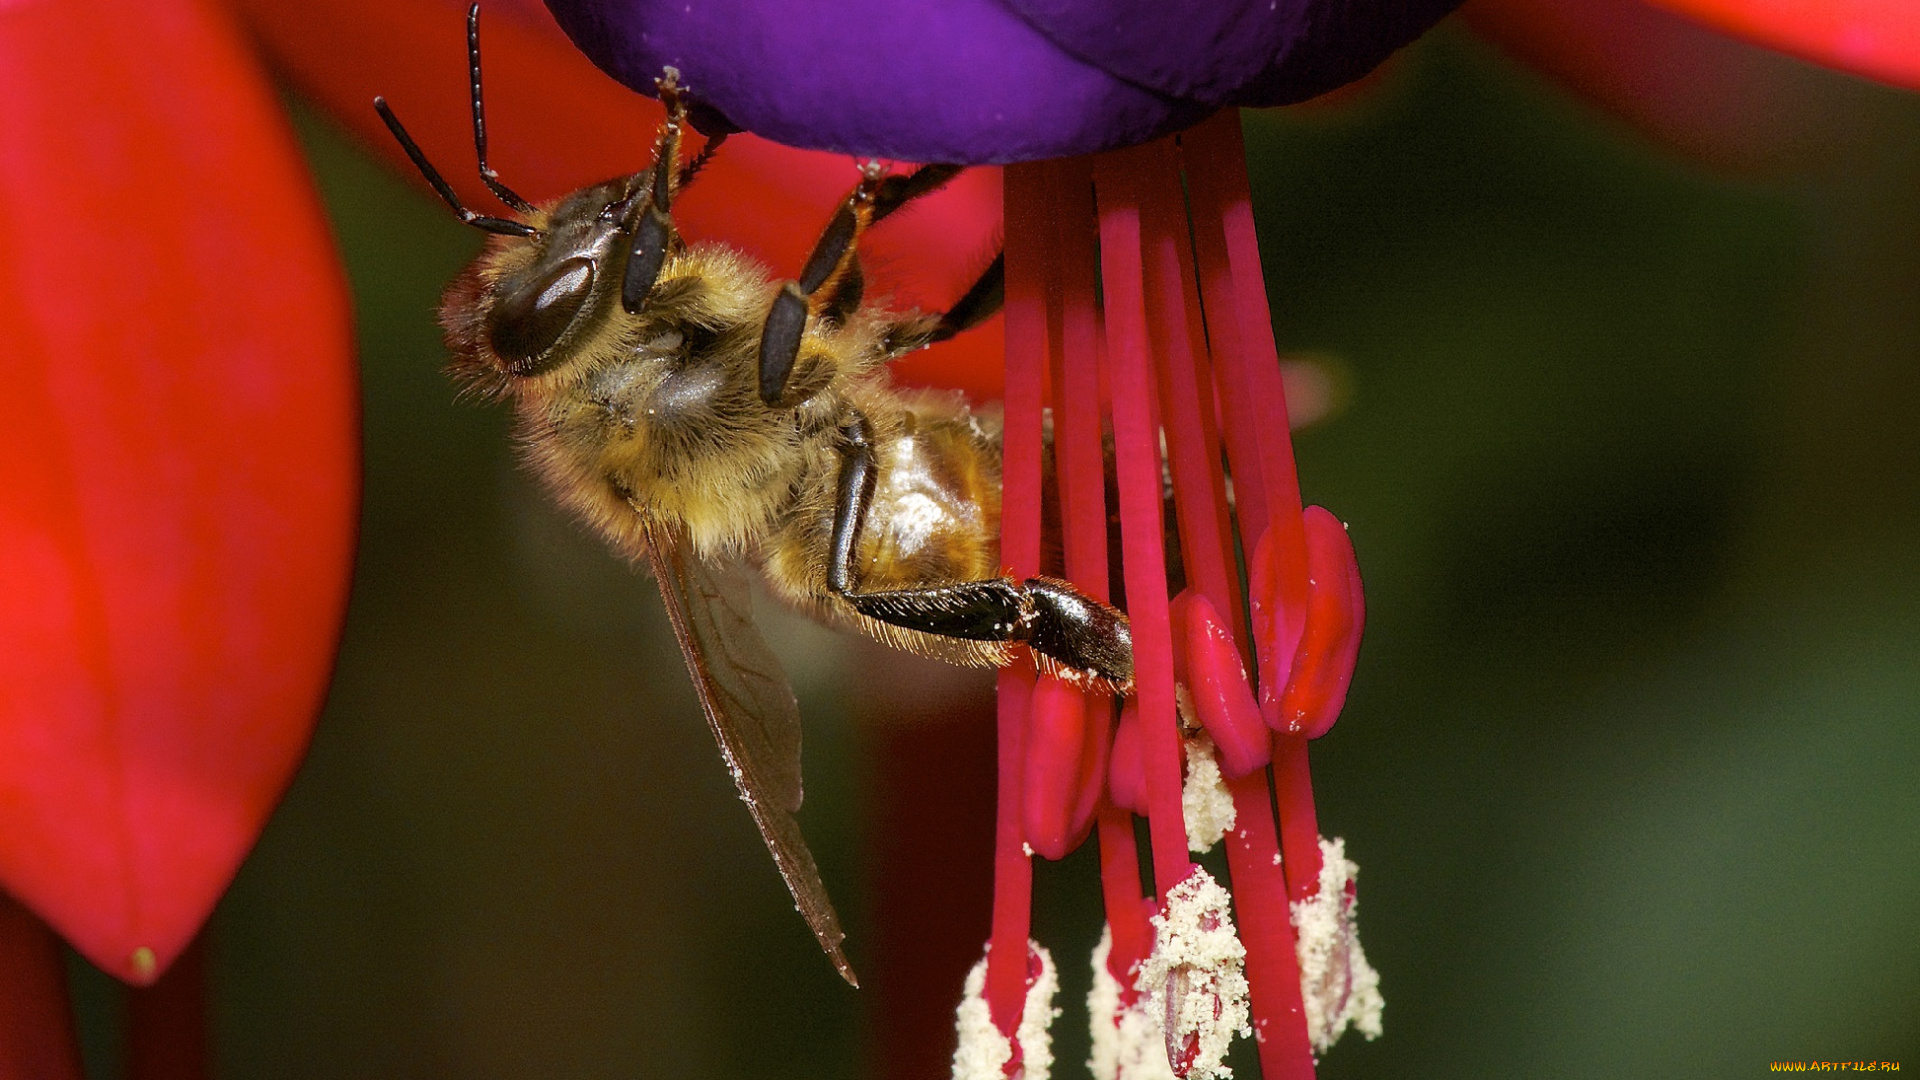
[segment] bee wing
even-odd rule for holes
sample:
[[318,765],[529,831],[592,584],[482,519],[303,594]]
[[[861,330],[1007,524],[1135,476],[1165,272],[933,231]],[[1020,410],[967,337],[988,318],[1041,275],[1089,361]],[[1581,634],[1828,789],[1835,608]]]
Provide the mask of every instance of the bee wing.
[[676,532],[657,524],[647,527],[647,554],[703,710],[728,767],[800,911],[842,976],[852,985],[859,985],[840,946],[845,935],[793,813],[801,806],[800,716],[792,689],[778,661],[753,624],[746,576],[738,564],[717,569],[691,552]]

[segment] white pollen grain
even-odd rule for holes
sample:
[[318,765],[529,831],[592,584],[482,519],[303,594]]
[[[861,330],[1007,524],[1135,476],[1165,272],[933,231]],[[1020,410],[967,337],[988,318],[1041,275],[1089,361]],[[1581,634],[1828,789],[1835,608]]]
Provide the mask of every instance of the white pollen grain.
[[1236,823],[1236,808],[1217,763],[1214,743],[1203,731],[1185,740],[1186,772],[1182,790],[1182,804],[1190,851],[1202,853],[1210,851]]
[[1383,1000],[1378,972],[1370,966],[1359,941],[1356,920],[1357,899],[1348,892],[1357,878],[1358,866],[1344,856],[1344,840],[1319,839],[1323,863],[1315,896],[1291,905],[1291,919],[1297,930],[1297,948],[1309,1038],[1316,1056],[1330,1048],[1350,1025],[1370,1041],[1382,1033]]
[[1187,1080],[1211,1080],[1233,1076],[1224,1060],[1233,1036],[1251,1036],[1248,987],[1244,972],[1245,950],[1237,936],[1231,913],[1229,893],[1197,865],[1191,875],[1167,891],[1164,913],[1152,917],[1156,935],[1153,952],[1141,968],[1136,982],[1148,1009],[1173,1020],[1173,1042],[1192,1040],[1195,1049]]
[[[1012,1044],[993,1023],[990,1008],[984,996],[987,960],[984,956],[968,974],[956,1016],[957,1045],[952,1060],[952,1080],[1003,1080],[1005,1064],[1012,1058]],[[1050,1023],[1061,1012],[1051,1004],[1058,987],[1058,973],[1047,949],[1029,940],[1028,948],[1040,961],[1040,973],[1030,983],[1015,1036],[1021,1048],[1024,1080],[1048,1080],[1053,1059],[1050,1038]]]
[[1091,1051],[1087,1065],[1094,1080],[1175,1080],[1166,1054],[1163,1024],[1164,1011],[1157,1013],[1147,1008],[1146,995],[1137,996],[1132,1006],[1121,1006],[1122,986],[1109,969],[1112,940],[1110,925],[1104,931],[1092,955],[1092,984],[1087,1000],[1090,1021]]

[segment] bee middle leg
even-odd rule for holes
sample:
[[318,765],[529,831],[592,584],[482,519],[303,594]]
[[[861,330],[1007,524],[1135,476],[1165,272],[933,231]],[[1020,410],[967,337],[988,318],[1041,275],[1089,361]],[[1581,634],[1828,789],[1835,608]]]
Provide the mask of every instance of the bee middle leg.
[[842,432],[842,456],[826,586],[862,614],[887,624],[936,635],[975,641],[1027,644],[1045,665],[1067,674],[1098,679],[1123,692],[1132,685],[1133,663],[1129,621],[1124,613],[1083,593],[1069,582],[1044,576],[1018,580],[1008,577],[902,589],[859,591],[853,583],[853,562],[877,477],[877,465],[868,422],[856,413]]
[[857,307],[865,284],[856,256],[858,241],[864,230],[920,196],[938,189],[960,172],[962,165],[930,164],[903,175],[884,174],[876,163],[864,167],[862,178],[836,212],[810,254],[798,279],[783,284],[763,324],[759,353],[759,392],[764,403],[784,408],[799,403],[790,399],[789,380],[799,353],[800,342],[809,320],[822,316],[841,319]]
[[938,316],[916,315],[891,324],[884,334],[884,349],[889,358],[897,358],[915,350],[946,340],[988,319],[1000,310],[1004,302],[1004,252],[998,254],[967,292],[946,312]]

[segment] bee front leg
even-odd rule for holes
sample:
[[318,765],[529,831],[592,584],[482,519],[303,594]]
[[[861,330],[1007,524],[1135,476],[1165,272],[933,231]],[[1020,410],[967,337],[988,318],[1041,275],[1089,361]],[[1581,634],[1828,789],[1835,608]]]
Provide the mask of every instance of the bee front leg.
[[834,215],[809,256],[798,279],[782,285],[764,323],[760,346],[759,392],[764,403],[777,408],[798,404],[788,384],[808,321],[823,314],[841,320],[858,306],[864,283],[856,257],[859,237],[865,229],[915,199],[938,189],[960,172],[962,165],[930,164],[904,175],[884,175],[876,162],[864,166],[862,178]]
[[936,635],[975,641],[1027,644],[1045,666],[1066,675],[1100,680],[1123,692],[1132,687],[1133,663],[1129,622],[1123,612],[1088,596],[1068,582],[1048,577],[1002,578],[900,589],[860,592],[853,582],[854,557],[878,474],[868,421],[857,413],[843,430],[841,467],[827,578],[828,590],[848,601],[857,612],[887,624]]
[[[644,199],[625,212],[636,214],[621,290],[622,309],[631,314],[642,308],[676,239],[670,215],[672,199],[679,185],[691,178],[691,170],[683,176],[678,160],[680,144],[687,117],[687,102],[678,81],[679,72],[670,66],[655,83],[667,112],[657,137],[649,186]],[[705,163],[705,150],[697,161]],[[708,150],[716,147],[711,141]]]

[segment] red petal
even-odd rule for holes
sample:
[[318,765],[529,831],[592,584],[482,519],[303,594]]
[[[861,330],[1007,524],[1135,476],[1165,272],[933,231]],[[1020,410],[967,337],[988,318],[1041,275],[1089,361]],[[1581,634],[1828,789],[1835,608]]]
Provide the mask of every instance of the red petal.
[[1588,0],[1576,5],[1544,0],[1474,0],[1461,13],[1479,34],[1596,105],[1624,119],[1648,136],[1696,159],[1732,171],[1767,175],[1804,167],[1807,161],[1827,156],[1837,134],[1830,117],[1839,100],[1801,65],[1767,50],[1720,35],[1694,21],[1639,0]]
[[[238,8],[279,69],[401,172],[418,177],[370,107],[376,93],[387,97],[415,137],[471,206],[494,207],[473,167],[463,0],[326,0],[292,5],[281,0],[238,0]],[[661,108],[605,77],[575,49],[538,3],[487,5],[482,25],[491,162],[513,188],[537,201],[646,166]],[[854,161],[843,155],[797,150],[747,135],[734,138],[675,206],[675,220],[691,240],[722,240],[746,250],[780,274],[796,274],[832,211],[857,179]],[[899,306],[943,307],[959,297],[991,259],[1000,225],[1000,181],[997,169],[977,167],[862,239],[871,292]],[[903,379],[961,387],[981,399],[999,396],[1002,348],[1000,324],[996,321],[895,365]],[[687,72],[689,84],[698,93],[699,73]]]
[[1920,7],[1911,0],[1656,0],[1657,4],[1725,31],[1803,58],[1865,76],[1913,88],[1920,88]]
[[0,350],[9,372],[0,456],[12,463],[0,503],[0,749],[0,882],[103,968],[131,981],[150,982],[192,938],[249,848],[300,758],[327,680],[345,599],[357,497],[357,403],[344,292],[317,204],[273,97],[231,30],[191,0],[11,5],[0,18],[0,195],[13,214],[0,260]]

